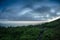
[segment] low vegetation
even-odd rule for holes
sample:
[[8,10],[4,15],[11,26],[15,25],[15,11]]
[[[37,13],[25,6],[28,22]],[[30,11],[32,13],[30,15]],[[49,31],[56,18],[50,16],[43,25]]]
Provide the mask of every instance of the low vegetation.
[[60,19],[57,20],[49,23],[47,23],[40,25],[33,25],[25,26],[19,27],[21,26],[13,27],[8,27],[0,26],[0,40],[60,40]]

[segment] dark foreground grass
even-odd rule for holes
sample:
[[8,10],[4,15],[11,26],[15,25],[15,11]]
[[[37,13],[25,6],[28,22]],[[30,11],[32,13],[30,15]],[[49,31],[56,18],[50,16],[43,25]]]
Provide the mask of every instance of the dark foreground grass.
[[37,39],[39,35],[40,29],[37,27],[11,27],[7,28],[0,28],[0,40],[37,40]]
[[7,28],[4,27],[0,28],[0,40],[60,40],[60,34],[59,30],[60,32],[60,27],[59,29],[57,28],[58,29],[54,28],[46,28],[42,27],[44,28],[36,27],[9,27]]

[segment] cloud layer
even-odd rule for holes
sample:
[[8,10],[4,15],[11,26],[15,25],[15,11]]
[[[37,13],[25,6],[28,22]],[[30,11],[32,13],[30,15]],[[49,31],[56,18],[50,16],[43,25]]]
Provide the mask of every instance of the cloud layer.
[[45,20],[43,21],[50,19],[52,19],[54,17],[60,16],[60,0],[0,0],[0,20],[4,20],[13,21],[38,21]]

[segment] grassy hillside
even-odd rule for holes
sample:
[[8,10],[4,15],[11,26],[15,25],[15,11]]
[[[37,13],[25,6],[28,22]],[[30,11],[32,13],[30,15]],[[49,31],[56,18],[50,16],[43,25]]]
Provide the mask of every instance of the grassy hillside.
[[60,19],[57,20],[49,23],[47,23],[40,25],[33,25],[25,26],[19,27],[21,26],[13,27],[9,27],[7,28],[0,26],[0,40],[60,40]]
[[0,28],[0,40],[37,40],[39,32],[40,32],[40,29],[36,27],[14,27],[16,28],[12,27],[14,28]]

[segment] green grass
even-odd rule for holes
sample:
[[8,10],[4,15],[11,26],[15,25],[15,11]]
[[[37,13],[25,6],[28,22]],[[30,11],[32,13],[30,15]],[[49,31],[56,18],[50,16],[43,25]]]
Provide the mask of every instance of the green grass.
[[39,25],[34,25],[24,26],[20,27],[22,26],[13,27],[9,27],[7,28],[0,26],[0,40],[38,40],[36,39],[43,40],[60,40],[60,19],[52,22]]
[[37,39],[39,35],[40,29],[37,27],[18,27],[14,28],[5,28],[1,30],[0,28],[0,38],[1,36],[0,40],[37,40]]

